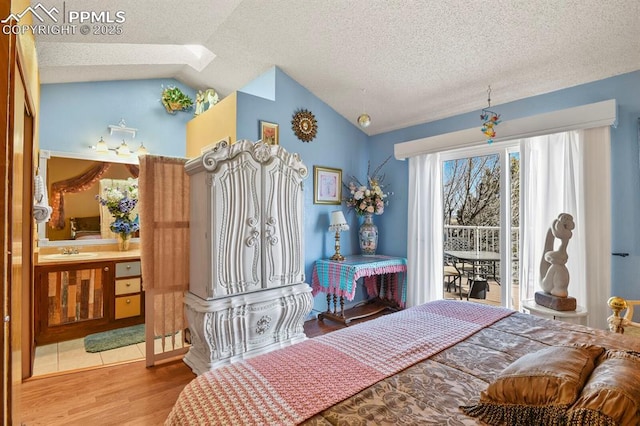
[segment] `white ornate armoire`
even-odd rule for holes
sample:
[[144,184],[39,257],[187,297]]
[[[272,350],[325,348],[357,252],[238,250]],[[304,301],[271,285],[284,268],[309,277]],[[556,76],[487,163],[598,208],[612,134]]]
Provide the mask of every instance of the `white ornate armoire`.
[[197,158],[188,161],[185,167],[190,179],[190,288],[185,297],[186,313],[191,334],[191,346],[184,360],[197,375],[228,363],[292,344],[306,339],[302,324],[312,308],[311,287],[305,282],[304,263],[303,181],[309,173],[297,154],[289,153],[280,146],[241,140],[231,145],[224,141]]

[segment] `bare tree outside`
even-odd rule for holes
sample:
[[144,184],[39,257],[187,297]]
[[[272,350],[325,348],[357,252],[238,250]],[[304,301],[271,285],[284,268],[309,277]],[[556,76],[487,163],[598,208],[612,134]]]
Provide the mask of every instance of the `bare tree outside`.
[[519,154],[511,154],[510,158],[511,188],[510,195],[511,193],[511,227],[519,227],[519,217],[520,189]]
[[[511,222],[508,230],[501,227],[500,219],[501,215],[500,205],[501,199],[501,162],[498,154],[464,158],[443,162],[443,201],[444,231],[443,246],[449,253],[457,251],[464,252],[468,251],[501,253],[501,232],[509,232],[511,245],[511,266],[508,270],[510,276],[501,280],[498,275],[502,273],[499,262],[474,262],[471,270],[465,272],[474,276],[492,276],[498,285],[508,283],[512,286],[511,299],[512,306],[519,307],[518,286],[519,220],[519,198],[520,192],[519,153],[509,153],[510,188],[502,193],[508,194],[510,199],[506,201],[510,209]],[[455,263],[458,273],[465,270],[465,264]],[[509,253],[500,255],[501,261],[509,258]]]
[[[499,156],[495,155],[472,157],[445,162],[443,172],[443,190],[444,220],[445,224],[467,226],[499,226],[500,208],[500,167]],[[510,160],[511,190],[511,206],[512,226],[518,226],[519,220],[519,159],[518,155],[511,155]]]

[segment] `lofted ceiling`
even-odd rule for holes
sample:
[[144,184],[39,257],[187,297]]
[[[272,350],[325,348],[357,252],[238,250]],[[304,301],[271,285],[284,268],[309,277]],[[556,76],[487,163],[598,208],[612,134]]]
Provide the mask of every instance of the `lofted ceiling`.
[[376,134],[487,107],[487,89],[490,84],[492,106],[640,69],[640,2],[636,0],[499,0],[489,1],[467,0],[191,0],[180,2],[173,0],[44,0],[30,4],[57,8],[68,24],[71,11],[108,11],[112,20],[124,16],[120,34],[94,35],[91,22],[89,35],[81,34],[78,20],[75,34],[36,35],[36,42],[42,83],[51,83],[172,77],[196,89],[215,88],[223,97],[239,89],[275,65],[353,123],[365,109],[373,121],[366,133]]

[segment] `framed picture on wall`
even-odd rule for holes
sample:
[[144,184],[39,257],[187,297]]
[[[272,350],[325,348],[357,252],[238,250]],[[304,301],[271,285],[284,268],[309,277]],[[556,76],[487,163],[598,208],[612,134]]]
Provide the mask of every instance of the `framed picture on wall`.
[[314,166],[314,204],[331,204],[340,205],[342,196],[342,170],[338,169],[318,166]]
[[279,145],[279,137],[278,124],[268,122],[264,121],[260,121],[260,139],[265,143],[269,145]]

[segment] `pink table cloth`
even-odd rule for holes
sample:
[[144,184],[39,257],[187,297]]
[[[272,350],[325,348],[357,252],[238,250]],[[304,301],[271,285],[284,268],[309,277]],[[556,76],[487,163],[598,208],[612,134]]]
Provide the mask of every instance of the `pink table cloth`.
[[387,284],[391,289],[392,293],[391,298],[397,302],[400,307],[404,307],[406,300],[406,278],[407,262],[406,258],[381,255],[368,256],[354,255],[346,257],[344,261],[335,261],[328,259],[317,260],[313,269],[312,283],[313,295],[323,292],[345,297],[351,301],[354,297],[358,279],[364,276],[364,282],[368,295],[372,297],[378,296],[377,275],[391,274]]

